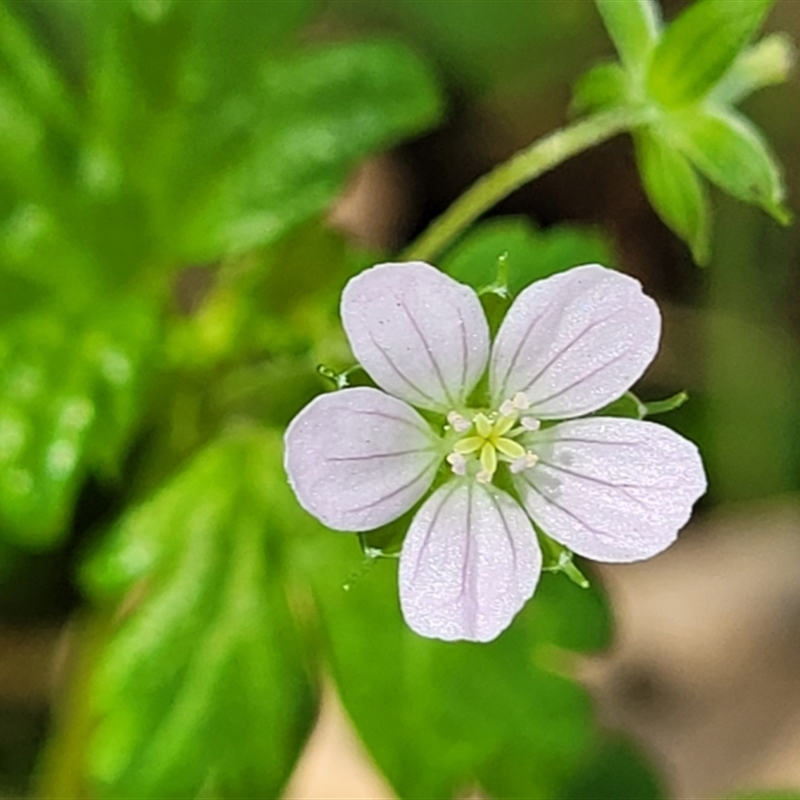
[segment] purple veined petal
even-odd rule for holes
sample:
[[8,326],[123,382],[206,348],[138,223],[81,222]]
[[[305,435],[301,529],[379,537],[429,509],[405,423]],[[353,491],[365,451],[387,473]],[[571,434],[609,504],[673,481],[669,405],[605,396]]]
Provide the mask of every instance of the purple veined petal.
[[524,506],[535,522],[550,536],[580,555],[604,562],[629,562],[648,558],[666,549],[689,519],[693,504],[706,491],[706,479],[700,455],[694,444],[668,428],[655,423],[628,419],[596,417],[565,422],[529,436],[526,444],[540,459],[535,466],[514,476],[514,483]]
[[517,297],[502,324],[493,347],[490,365],[490,390],[496,406],[520,391],[531,401],[530,414],[543,419],[562,419],[576,417],[598,410],[624,393],[641,375],[657,353],[661,325],[660,314],[654,301],[643,293],[639,281],[598,265],[584,265],[532,284]]
[[502,632],[533,593],[541,571],[542,557],[531,522],[515,500],[492,485],[483,485],[471,480],[452,480],[438,489],[417,512],[405,540],[401,556],[399,577],[401,606],[406,621],[413,630],[424,636],[446,640],[491,641]]
[[285,434],[285,467],[292,487],[301,505],[330,528],[345,531],[361,531],[373,529],[394,520],[413,506],[429,488],[442,457],[441,442],[426,421],[407,404],[376,389],[363,387],[343,390],[317,397],[294,418]]
[[349,281],[342,294],[341,313],[344,327],[356,358],[377,384],[386,391],[418,407],[445,412],[462,405],[484,372],[489,353],[489,330],[477,294],[469,287],[459,283],[424,262],[380,264],[360,274]]

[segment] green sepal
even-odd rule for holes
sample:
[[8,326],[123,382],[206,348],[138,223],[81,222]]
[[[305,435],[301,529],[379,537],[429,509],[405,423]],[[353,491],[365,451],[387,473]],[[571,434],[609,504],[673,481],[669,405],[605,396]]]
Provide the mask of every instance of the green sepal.
[[741,53],[732,66],[710,93],[710,100],[719,105],[736,105],[761,88],[786,82],[790,77],[796,61],[796,48],[790,37],[783,33],[775,33],[765,37],[754,45]]
[[212,443],[160,490],[123,516],[82,568],[82,584],[97,603],[116,612],[117,625],[99,655],[91,691],[92,732],[86,759],[87,782],[98,797],[221,797],[256,798],[279,797],[314,721],[317,691],[304,655],[304,638],[292,617],[285,580],[284,535],[303,535],[302,530],[286,521],[297,516],[282,466],[282,440],[279,433],[246,428]]
[[684,390],[668,398],[658,401],[643,402],[632,392],[628,391],[619,398],[596,412],[593,416],[605,416],[620,417],[642,420],[646,417],[666,413],[681,407],[688,399],[688,395]]
[[681,13],[667,28],[653,53],[647,78],[648,95],[664,106],[673,107],[684,105],[700,99],[719,81],[760,26],[774,0],[698,0]]
[[781,167],[760,132],[745,118],[734,111],[717,108],[697,108],[671,116],[670,121],[670,137],[681,150],[706,177],[728,193],[740,200],[760,206],[782,224],[788,224],[793,217],[784,203],[786,194]]
[[661,401],[651,401],[643,403],[644,411],[643,416],[652,416],[670,412],[679,408],[685,404],[689,398],[688,392],[681,391]]
[[708,199],[694,168],[685,156],[650,129],[639,129],[634,136],[638,168],[645,191],[654,209],[667,226],[689,245],[694,259],[698,265],[705,265],[710,257],[710,216]]
[[646,68],[654,48],[659,38],[661,25],[659,6],[652,0],[594,0],[606,28],[625,67],[634,74],[643,72]]
[[619,398],[596,412],[594,416],[606,417],[607,416],[628,418],[642,420],[646,414],[646,406],[636,395],[629,391]]
[[573,583],[583,589],[587,589],[591,586],[589,581],[578,567],[574,564],[574,554],[568,548],[552,539],[537,528],[537,537],[542,549],[543,561],[542,572],[561,573]]
[[596,64],[581,76],[576,83],[571,104],[571,112],[575,115],[579,115],[606,110],[623,105],[630,99],[631,91],[630,78],[627,72],[616,62]]

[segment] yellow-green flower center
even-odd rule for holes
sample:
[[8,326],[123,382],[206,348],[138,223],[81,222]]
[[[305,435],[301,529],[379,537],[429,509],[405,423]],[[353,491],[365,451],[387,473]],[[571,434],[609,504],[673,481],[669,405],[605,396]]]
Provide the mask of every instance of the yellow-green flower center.
[[498,412],[476,412],[470,420],[455,411],[448,418],[452,428],[463,435],[453,443],[452,453],[446,459],[456,474],[466,475],[469,462],[473,459],[478,458],[479,468],[474,477],[481,483],[492,482],[500,461],[508,462],[512,472],[519,472],[534,465],[539,459],[516,440],[522,434],[538,428],[538,423],[530,418],[523,419],[523,425],[515,427],[520,418],[520,412],[528,407],[529,403],[523,393],[518,393],[513,399],[502,404]]

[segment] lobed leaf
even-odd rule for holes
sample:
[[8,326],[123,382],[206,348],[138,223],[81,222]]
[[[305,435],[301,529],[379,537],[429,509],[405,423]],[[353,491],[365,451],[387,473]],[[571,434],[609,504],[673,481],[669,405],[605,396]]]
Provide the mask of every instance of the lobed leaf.
[[279,435],[246,429],[212,443],[148,501],[128,511],[84,568],[84,585],[99,602],[121,603],[129,609],[106,645],[93,681],[93,710],[97,720],[88,755],[88,776],[101,797],[277,797],[289,774],[313,722],[316,701],[282,579],[280,500],[288,491],[280,461],[281,443]]
[[34,548],[52,545],[62,536],[81,480],[89,470],[112,471],[138,419],[145,375],[144,366],[154,342],[156,327],[152,310],[131,301],[120,301],[88,318],[61,315],[48,308],[13,319],[0,333],[0,523],[6,537],[19,544]]
[[560,576],[543,575],[535,596],[508,631],[491,644],[447,643],[417,637],[404,624],[398,608],[394,560],[367,561],[373,566],[359,575],[352,557],[356,549],[344,536],[317,538],[309,552],[308,575],[317,596],[329,659],[342,699],[363,740],[400,796],[411,798],[451,797],[478,785],[497,797],[551,797],[588,754],[595,732],[587,694],[568,677],[570,659],[560,648],[592,649],[606,644],[609,619],[601,597],[593,590],[579,589]]

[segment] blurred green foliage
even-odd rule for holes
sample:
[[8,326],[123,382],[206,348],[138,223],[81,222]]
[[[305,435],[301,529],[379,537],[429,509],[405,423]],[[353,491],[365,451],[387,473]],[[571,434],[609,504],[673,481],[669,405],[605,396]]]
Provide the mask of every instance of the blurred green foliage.
[[689,244],[697,264],[706,264],[710,260],[711,215],[698,173],[736,198],[760,206],[781,223],[787,224],[792,216],[785,205],[786,190],[781,168],[761,132],[732,106],[760,87],[787,79],[791,63],[791,47],[785,39],[770,37],[751,47],[750,43],[775,0],[697,0],[664,26],[656,0],[638,0],[622,3],[617,0],[597,0],[597,5],[620,57],[620,63],[602,63],[585,74],[577,83],[574,105],[577,111],[623,108],[640,109],[642,118],[634,133],[641,178],[653,207],[669,227]]
[[[57,718],[33,790],[39,797],[274,797],[280,794],[316,717],[321,676],[329,670],[360,737],[397,792],[404,797],[452,797],[478,787],[497,798],[659,798],[659,780],[629,743],[598,730],[587,692],[574,680],[576,655],[606,646],[612,626],[600,584],[586,590],[548,573],[514,627],[491,645],[433,643],[410,634],[398,612],[395,562],[361,552],[355,538],[328,532],[298,508],[283,475],[280,428],[323,384],[314,370],[320,362],[342,370],[353,364],[335,316],[336,299],[346,277],[375,259],[327,228],[322,217],[362,160],[433,127],[444,106],[437,69],[470,95],[520,92],[577,73],[596,49],[601,22],[590,3],[339,1],[321,9],[306,0],[176,2],[168,0],[0,0],[0,577],[25,581],[26,553],[67,546],[78,550],[80,585],[87,601],[70,695]],[[630,98],[630,71],[680,117],[687,102],[712,87],[723,110],[680,120],[681,148],[674,149],[662,129],[637,131],[637,154],[650,198],[665,222],[707,256],[708,210],[696,168],[742,199],[777,209],[780,179],[757,133],[726,107],[785,75],[786,42],[772,37],[740,53],[770,3],[753,0],[736,20],[714,0],[663,29],[651,2],[598,2],[622,63],[600,66],[579,84],[584,108],[602,108]],[[791,366],[793,349],[775,329],[745,352],[748,365],[764,369],[757,386],[729,360],[746,333],[713,323],[712,387],[700,398],[719,420],[704,427],[725,499],[795,486],[787,427],[795,379],[768,374],[775,358]],[[470,231],[440,264],[454,276],[481,289],[496,281],[501,260],[511,291],[580,262],[616,262],[605,235],[577,225],[539,229],[527,220],[489,220]],[[111,486],[120,512],[110,525],[75,531],[75,506],[90,475]],[[336,19],[361,29],[391,25],[437,61],[436,70],[398,39],[339,36]],[[705,49],[703,74],[686,72],[687,42],[698,38]],[[400,546],[396,530],[365,537],[363,544],[389,554]],[[742,298],[719,269],[713,289],[741,311]],[[730,453],[744,445],[759,484],[731,465]],[[767,410],[743,445],[740,422],[763,400]],[[637,417],[649,409],[630,395],[608,412]],[[722,23],[733,31],[725,41],[715,38]],[[763,384],[780,389],[759,399]],[[744,157],[750,169],[731,174]]]

